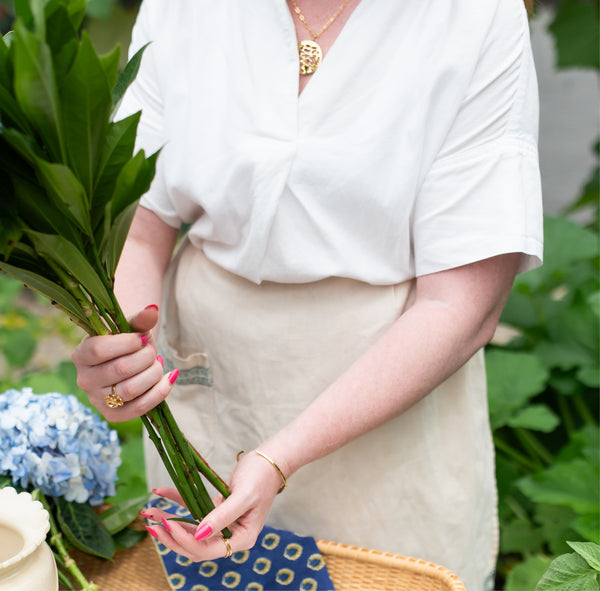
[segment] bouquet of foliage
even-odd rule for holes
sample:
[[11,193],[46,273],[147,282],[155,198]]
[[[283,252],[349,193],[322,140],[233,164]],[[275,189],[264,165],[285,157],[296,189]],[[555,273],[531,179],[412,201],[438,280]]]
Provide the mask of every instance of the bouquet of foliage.
[[0,395],[0,488],[11,484],[20,490],[26,490],[48,510],[50,517],[50,544],[59,567],[59,578],[66,589],[74,589],[70,576],[83,590],[92,591],[98,588],[87,581],[68,553],[70,546],[91,555],[110,559],[117,548],[129,548],[142,539],[146,532],[127,527],[135,518],[149,496],[124,501],[99,514],[91,507],[103,504],[105,497],[114,496],[117,469],[121,462],[118,436],[99,416],[81,404],[75,396],[56,393],[37,395],[27,388],[21,390],[9,390]]
[[[97,54],[87,33],[79,33],[87,0],[15,0],[15,29],[0,40],[0,205],[0,270],[45,296],[90,335],[131,331],[113,291],[116,267],[140,196],[148,189],[155,172],[157,153],[147,158],[143,151],[133,154],[139,113],[115,122],[112,117],[126,88],[135,77],[142,56],[140,51],[119,75],[119,47],[103,56]],[[194,518],[199,520],[214,507],[198,472],[202,472],[221,494],[228,497],[227,487],[192,448],[175,423],[166,403],[162,403],[141,419]]]

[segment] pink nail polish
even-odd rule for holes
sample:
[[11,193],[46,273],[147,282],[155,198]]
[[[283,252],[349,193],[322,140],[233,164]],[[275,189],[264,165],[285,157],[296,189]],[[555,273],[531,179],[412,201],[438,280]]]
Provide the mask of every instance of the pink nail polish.
[[141,334],[140,337],[142,344],[142,346],[146,346],[148,344],[148,340],[149,340],[147,335],[145,334]]
[[196,531],[194,536],[196,540],[201,540],[209,536],[212,532],[213,531],[210,525],[206,524],[203,525],[198,527]]
[[171,384],[174,384],[177,379],[179,375],[179,371],[178,369],[174,369],[169,375],[168,379]]
[[151,492],[158,496],[161,496],[158,491],[159,490],[155,488],[151,490]]
[[162,518],[162,523],[167,532],[171,533],[171,528],[169,523],[168,522],[165,518]]
[[158,355],[156,359],[160,363],[163,368],[164,366],[164,360],[162,356],[160,355]]
[[145,518],[150,520],[154,520],[153,519],[148,513],[143,510],[141,512],[140,510],[140,515],[141,515]]
[[147,306],[143,309],[154,309],[158,311],[158,306],[153,304]]
[[158,535],[157,534],[152,527],[148,526],[145,526],[149,533],[156,539],[158,539]]

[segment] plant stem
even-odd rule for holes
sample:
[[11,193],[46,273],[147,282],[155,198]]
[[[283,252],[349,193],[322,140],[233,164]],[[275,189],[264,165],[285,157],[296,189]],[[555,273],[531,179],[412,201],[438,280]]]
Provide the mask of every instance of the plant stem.
[[528,472],[535,472],[544,467],[537,462],[533,461],[522,454],[498,436],[496,435],[493,437],[496,448],[502,451],[507,455],[512,458],[524,468]]
[[547,450],[531,432],[523,428],[517,428],[514,430],[516,435],[524,446],[528,448],[533,454],[538,456],[545,465],[550,465],[554,459],[552,454]]
[[587,405],[581,393],[579,393],[572,396],[573,401],[576,408],[580,416],[586,425],[597,425],[598,423],[596,419],[592,414]]
[[565,396],[557,392],[556,395],[557,403],[560,410],[562,421],[570,439],[574,430],[574,422],[573,417]]

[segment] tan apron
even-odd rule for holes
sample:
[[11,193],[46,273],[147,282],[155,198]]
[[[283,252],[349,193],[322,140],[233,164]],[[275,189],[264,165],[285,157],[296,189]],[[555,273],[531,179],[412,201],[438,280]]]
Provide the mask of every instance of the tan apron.
[[[306,284],[253,283],[225,271],[207,259],[201,250],[184,241],[172,264],[163,307],[166,311],[160,332],[161,352],[166,360],[166,370],[177,366],[181,374],[168,402],[183,431],[214,469],[227,480],[239,449],[251,450],[288,423],[375,341],[401,315],[414,296],[414,280],[393,286],[374,286],[350,279],[332,278]],[[412,409],[332,454],[299,470],[290,478],[287,490],[275,499],[267,524],[320,538],[430,560],[453,570],[463,579],[469,591],[491,588],[498,545],[493,447],[489,426],[482,351]],[[149,486],[169,484],[169,479],[152,447],[146,445],[146,462]]]

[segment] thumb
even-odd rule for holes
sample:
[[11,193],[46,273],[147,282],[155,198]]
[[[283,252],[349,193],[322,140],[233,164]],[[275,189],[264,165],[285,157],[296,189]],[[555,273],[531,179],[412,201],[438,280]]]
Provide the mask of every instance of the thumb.
[[146,333],[156,326],[159,316],[158,307],[155,305],[150,305],[129,318],[129,322],[132,329],[136,332]]

